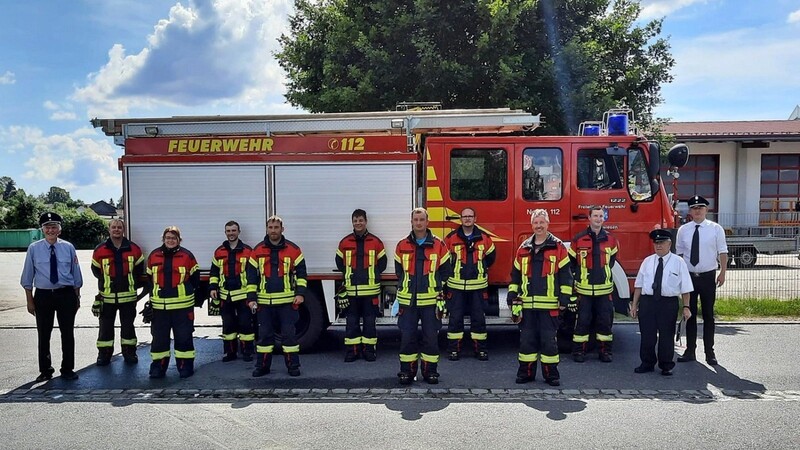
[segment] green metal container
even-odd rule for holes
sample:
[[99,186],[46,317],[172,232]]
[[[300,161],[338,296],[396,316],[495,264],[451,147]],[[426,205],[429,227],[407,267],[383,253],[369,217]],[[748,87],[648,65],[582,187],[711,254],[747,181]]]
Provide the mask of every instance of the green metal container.
[[28,229],[12,229],[0,230],[0,249],[5,250],[27,249],[30,244],[44,237],[41,229],[33,228]]

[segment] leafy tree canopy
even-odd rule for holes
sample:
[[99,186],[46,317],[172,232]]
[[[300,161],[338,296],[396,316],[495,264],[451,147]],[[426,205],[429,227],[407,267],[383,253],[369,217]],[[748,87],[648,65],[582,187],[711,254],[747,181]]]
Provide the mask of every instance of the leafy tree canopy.
[[672,80],[670,71],[674,64],[667,40],[661,37],[661,19],[638,25],[639,0],[481,0],[450,2],[430,0],[295,0],[295,15],[290,18],[290,31],[279,39],[283,49],[275,55],[288,75],[287,100],[313,112],[334,112],[393,109],[401,101],[440,101],[445,108],[478,108],[511,107],[543,114],[546,133],[574,133],[580,120],[599,119],[603,112],[622,103],[634,110],[641,123],[651,122],[653,108],[661,101],[660,86]]

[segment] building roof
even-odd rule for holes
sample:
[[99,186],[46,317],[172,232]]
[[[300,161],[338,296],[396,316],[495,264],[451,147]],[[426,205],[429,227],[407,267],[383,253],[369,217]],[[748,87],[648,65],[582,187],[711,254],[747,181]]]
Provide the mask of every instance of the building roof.
[[675,135],[677,140],[686,141],[720,142],[725,141],[800,141],[800,120],[766,120],[762,121],[720,121],[698,122],[671,122],[664,125],[664,133]]
[[101,216],[117,216],[117,209],[113,206],[106,202],[102,200],[97,202],[96,202],[89,206],[95,213]]

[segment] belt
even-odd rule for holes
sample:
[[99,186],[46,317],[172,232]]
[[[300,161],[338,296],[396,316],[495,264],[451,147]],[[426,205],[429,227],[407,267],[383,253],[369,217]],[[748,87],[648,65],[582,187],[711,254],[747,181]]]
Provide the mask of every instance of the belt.
[[66,286],[62,287],[53,289],[41,288],[36,288],[37,291],[40,291],[52,293],[64,291],[68,290],[72,290],[75,288],[72,286]]
[[710,271],[704,272],[698,273],[700,272],[690,272],[691,276],[694,277],[698,277],[705,276],[711,274],[715,274],[716,272],[716,270],[712,270]]

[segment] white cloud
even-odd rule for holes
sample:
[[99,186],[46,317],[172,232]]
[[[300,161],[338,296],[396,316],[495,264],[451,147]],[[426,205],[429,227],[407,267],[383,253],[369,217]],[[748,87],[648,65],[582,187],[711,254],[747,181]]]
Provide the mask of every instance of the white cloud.
[[50,120],[58,121],[69,120],[76,120],[77,118],[76,113],[69,111],[57,111],[50,115]]
[[797,10],[789,14],[787,21],[789,23],[800,23],[800,9]]
[[97,72],[90,75],[87,85],[77,88],[71,99],[86,103],[89,115],[103,117],[125,115],[133,109],[146,111],[158,108],[190,108],[202,106],[233,107],[264,111],[256,108],[283,101],[276,93],[283,93],[284,74],[271,54],[278,49],[277,39],[287,28],[291,2],[287,0],[266,1],[260,0],[195,0],[184,7],[180,2],[171,8],[168,18],[160,20],[147,40],[147,45],[136,54],[128,54],[121,44],[115,44],[109,51],[108,62]]
[[[783,36],[779,33],[769,34],[756,29],[742,29],[718,34],[701,36],[692,40],[674,44],[676,65],[676,83],[688,83],[709,82],[716,83],[719,88],[729,87],[734,92],[745,86],[783,86],[800,84],[800,37]],[[726,83],[718,83],[722,79]]]
[[53,111],[49,119],[55,121],[74,120],[77,118],[76,114],[72,111],[73,107],[71,104],[67,103],[60,104],[47,99],[43,104],[43,106],[46,110]]
[[696,3],[705,3],[706,0],[645,0],[641,2],[642,8],[639,19],[644,20],[657,19],[668,15],[674,12],[692,5]]
[[0,75],[0,84],[15,84],[16,81],[14,73],[10,71],[6,71],[1,77]]
[[[22,165],[25,169],[21,173],[25,183],[17,182],[18,186],[25,186],[28,192],[44,192],[51,186],[60,186],[71,192],[72,198],[82,198],[83,194],[102,192],[104,197],[108,193],[118,192],[120,188],[120,177],[116,164],[118,150],[107,139],[88,127],[84,127],[67,134],[45,135],[41,129],[34,127],[13,126],[0,128],[0,145],[23,157]],[[93,198],[85,200],[97,200]]]

